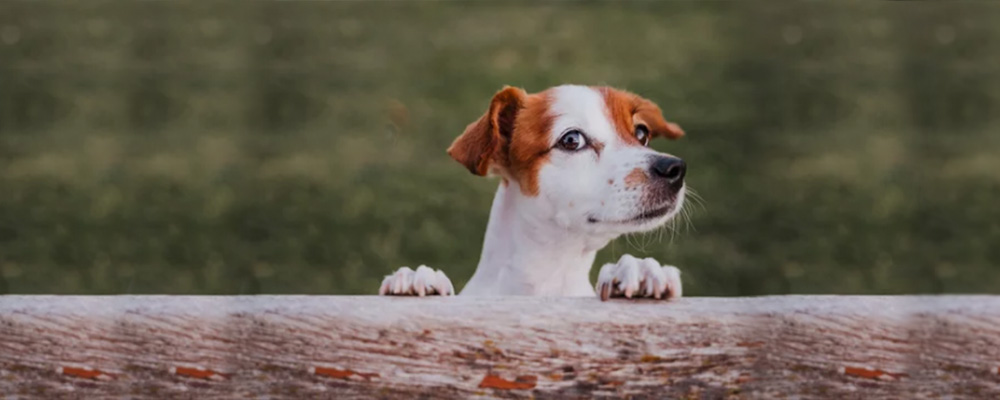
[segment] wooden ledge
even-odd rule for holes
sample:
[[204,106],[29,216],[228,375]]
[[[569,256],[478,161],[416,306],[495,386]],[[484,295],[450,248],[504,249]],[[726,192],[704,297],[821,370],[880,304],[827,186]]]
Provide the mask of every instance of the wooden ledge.
[[127,397],[132,398],[280,398],[284,397],[383,398],[556,397],[623,396],[720,398],[833,397],[965,397],[1000,398],[1000,296],[789,296],[746,298],[688,298],[670,302],[617,300],[603,303],[593,298],[416,298],[355,296],[0,296],[0,393],[20,397],[67,398]]

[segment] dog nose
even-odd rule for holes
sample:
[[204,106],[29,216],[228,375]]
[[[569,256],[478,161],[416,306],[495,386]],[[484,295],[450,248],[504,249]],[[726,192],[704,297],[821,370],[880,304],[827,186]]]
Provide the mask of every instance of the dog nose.
[[672,184],[682,182],[686,172],[686,163],[681,159],[674,157],[658,157],[652,164],[651,169],[654,176],[663,178]]

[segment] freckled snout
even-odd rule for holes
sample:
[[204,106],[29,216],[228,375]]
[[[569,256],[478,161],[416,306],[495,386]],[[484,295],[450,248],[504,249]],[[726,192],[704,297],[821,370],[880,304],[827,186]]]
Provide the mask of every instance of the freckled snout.
[[654,180],[660,180],[664,181],[671,186],[680,186],[683,182],[686,172],[686,164],[682,159],[668,156],[657,156],[651,164],[650,173]]

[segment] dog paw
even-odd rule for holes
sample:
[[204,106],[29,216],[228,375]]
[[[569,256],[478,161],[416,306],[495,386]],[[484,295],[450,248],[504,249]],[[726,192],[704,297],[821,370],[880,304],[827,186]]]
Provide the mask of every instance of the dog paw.
[[621,257],[618,262],[605,264],[600,270],[596,286],[596,290],[602,301],[606,300],[611,297],[651,297],[657,299],[667,299],[678,298],[682,296],[682,286],[679,269],[673,266],[666,265],[662,266],[653,258],[638,259],[627,254]]
[[426,266],[420,265],[415,271],[405,266],[399,269],[393,274],[385,276],[379,290],[379,295],[413,296],[438,295],[449,296],[454,294],[453,286],[448,277],[440,270],[436,271]]

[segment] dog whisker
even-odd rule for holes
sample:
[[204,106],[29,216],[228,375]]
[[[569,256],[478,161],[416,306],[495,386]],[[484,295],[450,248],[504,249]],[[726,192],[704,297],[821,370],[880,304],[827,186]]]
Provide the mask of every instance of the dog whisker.
[[704,198],[693,189],[687,186],[686,190],[687,198],[693,206],[700,207],[704,212],[705,208],[705,202]]

